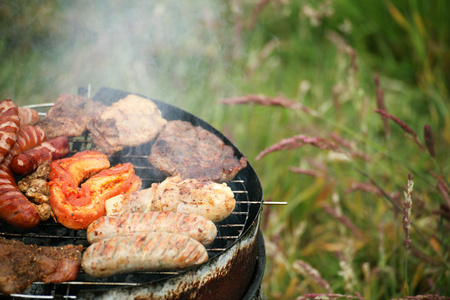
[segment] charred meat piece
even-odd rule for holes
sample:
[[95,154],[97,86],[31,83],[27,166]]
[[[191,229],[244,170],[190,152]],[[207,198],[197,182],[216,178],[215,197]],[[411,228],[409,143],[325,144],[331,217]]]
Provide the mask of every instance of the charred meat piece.
[[39,247],[35,245],[26,245],[19,241],[15,240],[10,240],[0,237],[0,292],[5,294],[22,293],[34,282],[39,281],[46,283],[58,283],[75,279],[80,268],[81,264],[81,256],[82,246],[68,245],[60,247]]
[[190,214],[198,214],[214,222],[218,222],[229,216],[235,208],[236,202],[234,195],[230,187],[226,183],[204,182],[194,179],[183,179],[175,175],[175,177],[170,177],[160,183],[153,183],[151,188],[146,189],[125,195],[121,195],[108,199],[105,204],[107,215],[122,214],[128,212],[175,211]]
[[35,172],[32,173],[20,180],[17,185],[21,192],[31,201],[35,204],[35,207],[39,214],[41,221],[45,221],[49,219],[53,214],[51,208],[49,200],[49,190],[48,181],[50,169],[50,162],[45,163],[40,165]]
[[60,136],[67,136],[69,137],[80,136],[87,130],[87,126],[90,120],[95,116],[99,114],[103,111],[104,107],[101,103],[92,100],[79,95],[62,94],[50,110],[42,121],[37,124],[46,132],[47,139],[51,139]]
[[235,157],[233,148],[227,145],[217,136],[199,126],[193,126],[190,122],[178,121],[170,121],[163,129],[152,147],[148,161],[155,167],[163,172],[167,175],[178,175],[184,179],[193,178],[203,181],[225,182],[233,179],[237,173],[239,171],[247,166],[247,160],[243,157],[239,159]]
[[92,140],[99,150],[107,154],[111,154],[121,150],[126,147],[135,146],[146,143],[154,139],[167,122],[161,115],[159,110],[155,103],[148,99],[131,94],[126,97],[113,104],[105,109],[100,116],[94,119],[89,123],[88,128],[91,133]]
[[50,163],[48,162],[39,166],[36,171],[28,175],[18,182],[18,186],[21,192],[25,194],[27,198],[33,201],[34,203],[41,204],[49,201],[49,192],[48,181],[50,169]]

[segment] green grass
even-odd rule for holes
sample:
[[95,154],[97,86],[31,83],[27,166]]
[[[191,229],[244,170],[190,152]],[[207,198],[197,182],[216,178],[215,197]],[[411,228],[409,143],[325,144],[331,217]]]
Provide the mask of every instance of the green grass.
[[[333,292],[368,299],[386,299],[429,294],[449,296],[449,208],[433,172],[448,186],[450,129],[448,93],[450,64],[449,5],[444,1],[324,1],[269,1],[258,14],[254,24],[250,23],[258,0],[231,1],[190,1],[188,5],[173,1],[154,1],[148,4],[137,2],[124,6],[118,1],[95,3],[88,1],[66,2],[43,1],[30,3],[7,1],[0,4],[0,89],[3,98],[11,98],[21,104],[52,102],[62,93],[75,93],[79,86],[91,85],[94,91],[103,85],[143,94],[175,105],[199,116],[226,134],[246,156],[260,177],[266,199],[289,202],[286,206],[264,207],[262,226],[267,248],[267,262],[263,288],[268,299],[297,299],[309,294],[328,293],[314,278],[296,267],[299,260],[308,263],[328,282]],[[336,134],[352,143],[353,150],[366,155],[370,159],[339,160],[332,151],[318,149],[309,145],[293,150],[272,153],[257,161],[258,153],[279,141],[299,134],[327,139]],[[423,127],[429,123],[434,133],[436,155],[434,159],[413,141],[390,119],[390,137],[385,136],[381,118],[376,112],[375,74],[379,75],[387,111],[410,126],[424,145]],[[249,105],[229,106],[217,103],[221,98],[258,94],[274,97],[280,94],[313,110],[314,114],[282,108]],[[405,275],[402,214],[395,211],[388,197],[401,204],[410,171],[414,177],[412,220],[419,230],[411,229],[412,247],[409,251]],[[356,183],[371,183],[387,194],[365,190],[346,192]],[[323,172],[321,178],[292,173],[289,166]],[[327,212],[325,206],[331,207],[356,228],[359,236],[345,226],[342,220]],[[342,266],[350,267],[343,273]]]

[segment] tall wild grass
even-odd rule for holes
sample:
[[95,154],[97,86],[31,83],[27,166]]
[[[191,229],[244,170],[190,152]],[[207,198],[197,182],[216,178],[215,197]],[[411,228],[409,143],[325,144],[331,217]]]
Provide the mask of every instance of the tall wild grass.
[[450,62],[450,7],[445,0],[428,1],[410,0],[363,1],[327,0],[261,0],[191,1],[184,3],[163,0],[147,2],[92,1],[3,1],[0,5],[0,90],[3,98],[11,98],[21,104],[52,102],[62,93],[74,93],[79,86],[108,86],[142,94],[176,105],[201,117],[226,134],[247,157],[261,179],[265,200],[287,201],[287,206],[264,206],[261,228],[265,239],[267,262],[262,288],[267,299],[450,299],[449,229],[450,211],[449,162],[450,124],[448,95]]
[[450,294],[448,229],[450,201],[448,147],[449,143],[448,86],[449,81],[446,58],[449,51],[448,21],[443,20],[448,9],[443,2],[428,4],[418,1],[355,2],[341,1],[259,1],[253,5],[241,5],[237,10],[243,26],[239,34],[250,52],[255,51],[255,58],[245,57],[247,78],[239,92],[223,98],[220,102],[230,105],[230,112],[241,116],[247,123],[238,144],[250,148],[263,183],[266,198],[288,202],[286,207],[265,207],[263,222],[268,261],[263,287],[269,299],[386,299],[391,298],[422,299],[447,299]]

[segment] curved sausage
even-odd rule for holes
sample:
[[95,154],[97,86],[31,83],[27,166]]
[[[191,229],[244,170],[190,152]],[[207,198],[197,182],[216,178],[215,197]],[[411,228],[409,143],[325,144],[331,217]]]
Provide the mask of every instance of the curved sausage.
[[163,232],[155,232],[148,234],[139,234],[116,237],[100,241],[91,245],[85,250],[82,260],[82,267],[87,274],[93,277],[111,276],[118,273],[150,270],[154,271],[173,270],[177,270],[186,268],[206,262],[208,258],[208,254],[204,246],[195,240],[183,235]]
[[16,143],[8,155],[0,165],[0,218],[14,226],[25,229],[29,229],[34,227],[39,223],[40,217],[34,206],[20,191],[16,184],[15,179],[10,168],[12,157],[20,153],[36,146],[45,140],[45,132],[38,127],[32,126],[25,126],[20,128]]
[[6,164],[9,168],[13,157],[23,152],[35,147],[45,141],[46,135],[43,129],[37,126],[26,125],[26,126],[20,127],[17,139],[15,144],[2,164]]
[[147,213],[127,213],[117,216],[104,216],[91,223],[87,230],[87,239],[89,243],[97,242],[103,239],[109,238],[120,235],[126,235],[138,233],[161,232],[165,232],[181,234],[188,236],[196,240],[205,246],[213,242],[217,234],[217,229],[214,223],[208,219],[202,216],[194,214],[187,214],[176,212],[149,212]]
[[38,166],[43,163],[48,162],[65,157],[70,151],[69,139],[65,136],[61,136],[44,142],[39,145],[20,154],[15,156],[12,161],[11,166],[12,171],[16,174],[21,175],[26,175],[36,170]]
[[31,108],[27,107],[19,107],[18,110],[20,122],[20,126],[33,125],[37,124],[40,120],[40,119],[39,115],[37,111]]
[[0,164],[8,154],[14,145],[16,141],[20,125],[18,107],[14,104],[12,100],[7,99],[0,101]]

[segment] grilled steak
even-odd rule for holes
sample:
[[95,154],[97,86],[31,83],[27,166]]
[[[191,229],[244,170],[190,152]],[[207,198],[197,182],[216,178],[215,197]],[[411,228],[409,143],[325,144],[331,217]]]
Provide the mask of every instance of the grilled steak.
[[193,178],[203,181],[208,181],[221,182],[228,181],[234,178],[238,171],[247,166],[247,160],[243,157],[239,159],[235,157],[233,148],[227,145],[217,136],[199,126],[193,126],[191,123],[177,120],[168,122],[159,135],[152,148],[148,161],[155,167],[159,169],[167,175],[177,175],[184,179]]
[[105,153],[110,154],[121,150],[125,147],[135,146],[152,141],[167,122],[162,116],[155,103],[148,99],[131,94],[126,97],[114,103],[103,111],[101,115],[91,121],[88,126],[93,141],[99,150]]
[[104,106],[100,103],[79,95],[62,94],[58,99],[54,105],[49,111],[45,117],[38,125],[45,131],[47,139],[54,138],[60,136],[67,136],[69,137],[80,136],[87,130],[87,126],[90,120],[104,109]]
[[35,245],[26,245],[19,241],[14,240],[10,240],[0,237],[0,292],[5,294],[18,293],[23,293],[34,281],[42,281],[45,283],[58,283],[75,279],[80,268],[81,264],[81,256],[82,246],[67,245],[60,247],[39,247]]

